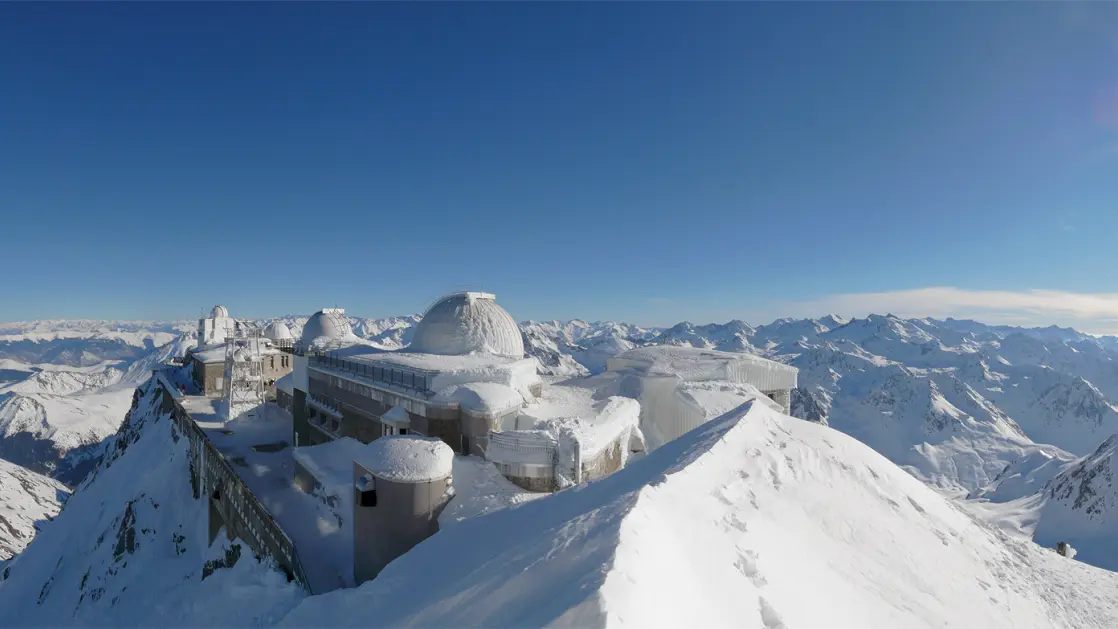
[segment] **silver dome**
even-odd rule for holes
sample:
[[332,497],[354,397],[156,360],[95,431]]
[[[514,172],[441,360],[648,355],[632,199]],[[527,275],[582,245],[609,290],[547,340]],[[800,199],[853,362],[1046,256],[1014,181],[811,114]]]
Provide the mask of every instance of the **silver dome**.
[[329,308],[321,310],[310,317],[304,326],[300,339],[301,343],[305,345],[313,344],[315,340],[324,337],[331,339],[352,336],[352,330],[348,320],[344,314],[344,309],[338,308]]
[[428,309],[416,327],[408,351],[420,353],[455,355],[482,353],[511,358],[524,358],[523,339],[518,325],[508,312],[496,304],[494,295],[486,293],[462,292],[443,297]]
[[264,331],[264,336],[271,340],[281,340],[292,339],[293,335],[287,325],[280,321],[275,321],[268,325]]

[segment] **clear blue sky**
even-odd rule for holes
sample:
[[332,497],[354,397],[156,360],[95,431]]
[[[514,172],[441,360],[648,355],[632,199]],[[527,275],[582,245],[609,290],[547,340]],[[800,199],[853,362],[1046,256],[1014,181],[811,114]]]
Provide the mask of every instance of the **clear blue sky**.
[[[308,312],[335,303],[362,317],[412,313],[446,290],[467,285],[493,291],[516,318],[612,318],[648,324],[819,314],[811,308],[886,309],[899,291],[952,286],[998,317],[998,294],[1045,289],[1102,301],[1101,319],[1118,316],[1118,4],[754,4],[8,3],[0,5],[0,319],[188,317],[219,301],[241,316]],[[1056,297],[1013,307],[1066,323],[1081,314],[1044,310]],[[911,314],[943,314],[939,297],[907,307]]]

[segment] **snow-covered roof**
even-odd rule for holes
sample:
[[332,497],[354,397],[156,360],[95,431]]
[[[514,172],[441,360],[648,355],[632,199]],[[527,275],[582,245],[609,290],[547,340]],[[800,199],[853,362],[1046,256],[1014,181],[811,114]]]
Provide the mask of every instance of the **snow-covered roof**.
[[454,454],[452,449],[438,438],[409,435],[380,437],[364,447],[354,460],[379,478],[393,482],[410,483],[426,482],[450,477],[452,473]]
[[526,405],[517,417],[515,427],[520,430],[543,430],[556,437],[565,430],[578,436],[584,456],[591,456],[638,426],[640,419],[640,405],[635,399],[606,395],[594,387],[600,379],[587,379],[579,381],[574,381],[567,385],[555,384],[544,387],[542,394],[535,403]]
[[292,339],[293,335],[287,325],[280,321],[275,321],[268,325],[264,331],[264,336],[269,339],[274,340],[281,340]]
[[410,417],[405,408],[398,406],[394,406],[381,416],[381,423],[389,424],[398,428],[402,427],[406,427],[410,425]]
[[458,404],[462,409],[488,413],[499,413],[517,408],[525,402],[523,396],[515,388],[505,384],[489,382],[470,382],[449,387],[440,391],[432,398],[433,402],[442,403],[453,402]]
[[294,394],[293,384],[294,380],[293,372],[289,372],[275,381],[275,385],[276,389],[286,392],[290,395]]
[[[225,361],[226,353],[226,343],[213,343],[190,352],[196,361],[207,364]],[[260,352],[262,356],[273,355],[283,353],[279,350],[271,347],[261,347]]]
[[301,337],[301,343],[305,345],[312,345],[321,339],[339,339],[354,336],[350,324],[344,313],[344,309],[338,308],[324,308],[310,317],[304,326]]
[[230,316],[227,308],[221,305],[215,305],[211,311],[211,318],[228,317]]
[[[538,373],[538,361],[533,357],[516,359],[487,354],[445,355],[390,351],[361,343],[361,339],[354,337],[348,347],[328,350],[330,356],[357,363],[362,363],[386,369],[401,369],[427,373],[425,389],[436,393],[455,385],[471,382],[495,382],[523,392],[540,381]],[[315,364],[315,369],[329,369],[326,365]],[[351,371],[351,377],[361,377]]]
[[444,297],[431,306],[417,325],[409,348],[410,352],[446,355],[458,355],[480,353],[512,358],[524,358],[524,347],[520,330],[514,319],[495,302],[495,296],[489,293],[461,292]]
[[634,348],[607,360],[609,370],[634,370],[644,375],[657,376],[676,376],[686,381],[721,380],[751,384],[762,390],[791,389],[797,386],[798,368],[749,354],[665,345]]
[[[297,447],[292,450],[293,459],[304,467],[320,484],[329,489],[349,486],[353,477],[353,462],[362,457],[366,444],[347,436],[318,445]],[[329,493],[341,493],[336,490]]]

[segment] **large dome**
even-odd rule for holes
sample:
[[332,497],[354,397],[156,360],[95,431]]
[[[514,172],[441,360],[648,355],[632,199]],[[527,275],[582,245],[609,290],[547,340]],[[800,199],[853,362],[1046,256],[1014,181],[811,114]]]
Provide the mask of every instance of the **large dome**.
[[331,308],[321,310],[310,317],[304,326],[300,340],[302,344],[309,345],[323,336],[329,339],[344,338],[352,335],[352,330],[348,321],[344,314],[344,310],[340,308]]
[[264,336],[272,341],[281,340],[292,339],[293,335],[287,325],[280,321],[275,321],[268,325],[264,331]]
[[211,311],[211,318],[229,317],[229,312],[225,306],[219,305],[215,305]]
[[416,327],[408,351],[420,353],[455,355],[482,353],[518,359],[524,357],[524,345],[519,327],[513,318],[495,302],[495,296],[487,293],[464,292],[446,296],[430,307]]

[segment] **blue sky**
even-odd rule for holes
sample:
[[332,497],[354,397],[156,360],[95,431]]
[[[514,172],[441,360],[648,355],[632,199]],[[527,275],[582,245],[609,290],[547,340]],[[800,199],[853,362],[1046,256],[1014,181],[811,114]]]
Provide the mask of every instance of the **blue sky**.
[[47,318],[165,318],[193,316],[218,301],[243,316],[301,313],[336,304],[359,316],[384,316],[418,311],[443,291],[466,286],[490,290],[518,318],[612,318],[647,324],[817,315],[834,310],[848,316],[877,310],[1118,331],[1118,4],[675,4],[100,3],[0,4],[0,257],[0,320]]

